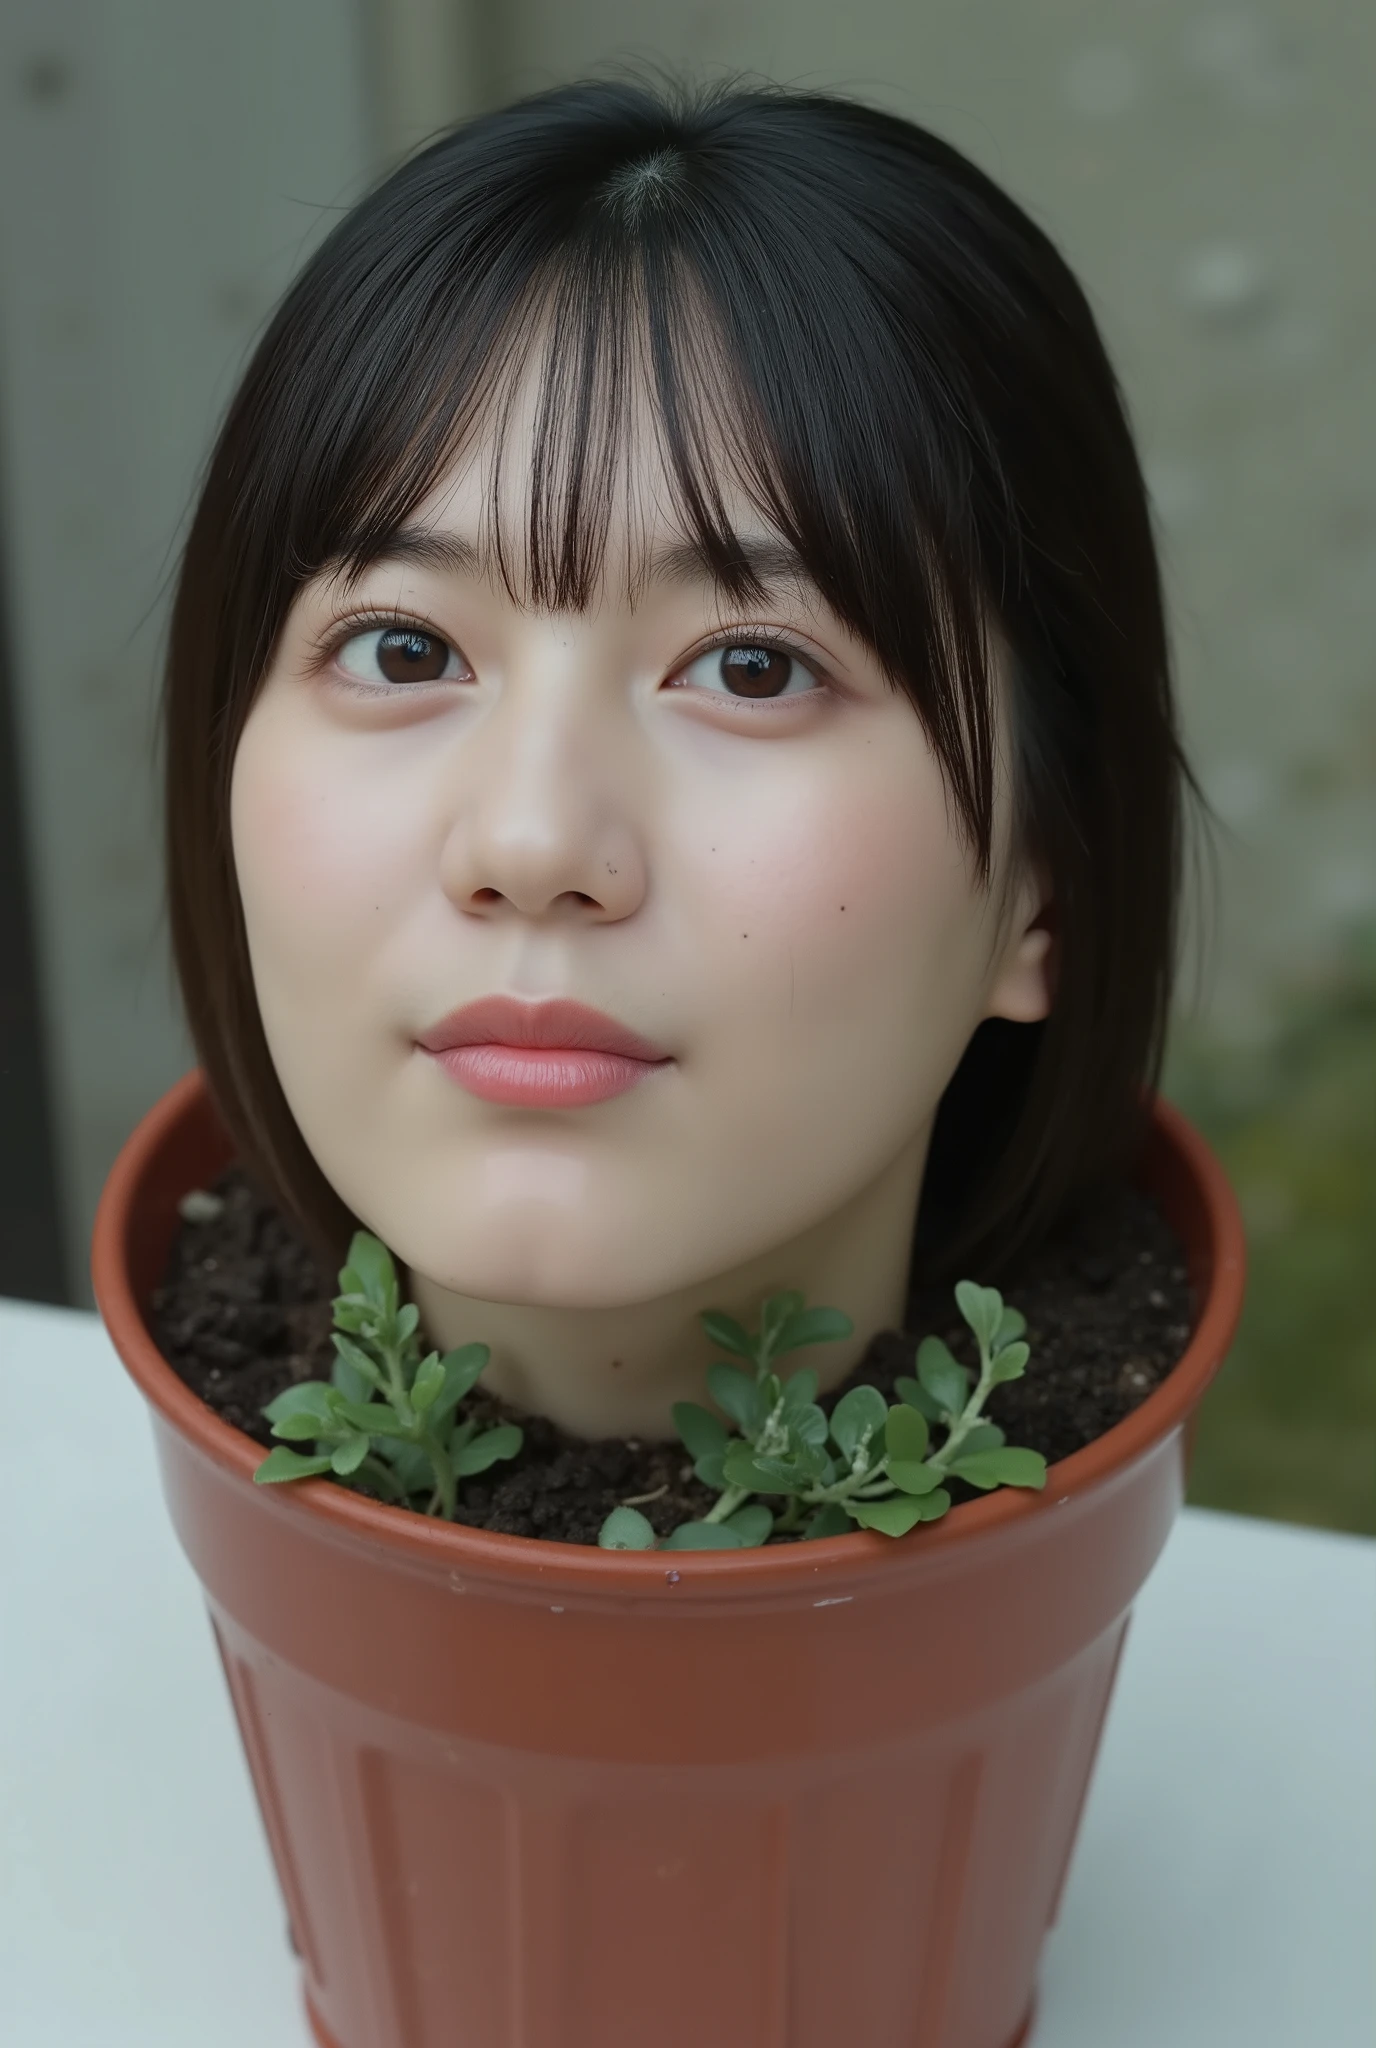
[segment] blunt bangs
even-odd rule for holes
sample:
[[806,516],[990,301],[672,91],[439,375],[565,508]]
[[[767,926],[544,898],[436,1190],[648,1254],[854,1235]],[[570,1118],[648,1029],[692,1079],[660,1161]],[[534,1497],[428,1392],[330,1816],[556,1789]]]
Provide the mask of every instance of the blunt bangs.
[[[1007,654],[1015,849],[1045,863],[1055,897],[1057,1000],[1045,1025],[981,1025],[939,1110],[915,1240],[914,1284],[964,1266],[988,1280],[1133,1153],[1158,1070],[1174,966],[1183,789],[1194,784],[1176,737],[1161,595],[1145,494],[1119,393],[1083,293],[1041,230],[960,154],[910,123],[831,96],[726,87],[698,93],[601,83],[560,88],[463,126],[405,164],[337,226],[292,287],[258,347],[213,451],[177,587],[164,697],[169,907],[176,963],[194,1043],[239,1154],[331,1260],[356,1224],[310,1157],[275,1078],[257,1010],[229,841],[229,787],[237,742],[295,594],[321,570],[366,568],[466,452],[490,451],[485,542],[514,599],[545,610],[585,609],[614,572],[633,590],[644,563],[607,558],[634,437],[654,433],[675,522],[730,603],[763,595],[730,509],[743,497],[915,706],[983,885],[994,875],[995,639]],[[534,407],[519,532],[503,530],[501,479],[518,406]]]

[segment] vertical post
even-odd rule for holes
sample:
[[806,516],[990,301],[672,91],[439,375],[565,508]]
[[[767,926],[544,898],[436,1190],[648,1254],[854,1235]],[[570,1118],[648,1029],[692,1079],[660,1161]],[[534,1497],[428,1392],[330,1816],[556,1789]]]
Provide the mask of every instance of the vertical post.
[[0,606],[0,1142],[0,1296],[63,1304],[70,1300],[59,1203],[57,1169],[24,828],[25,802],[20,776],[6,622]]

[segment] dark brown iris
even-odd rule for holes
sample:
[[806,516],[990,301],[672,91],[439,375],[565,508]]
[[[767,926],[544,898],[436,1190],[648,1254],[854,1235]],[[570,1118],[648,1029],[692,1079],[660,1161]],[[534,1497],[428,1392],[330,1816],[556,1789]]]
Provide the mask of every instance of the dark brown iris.
[[791,677],[793,664],[790,657],[776,648],[758,645],[735,645],[722,650],[720,661],[722,679],[735,694],[755,698],[766,698],[780,694],[786,687]]
[[420,683],[441,679],[451,654],[448,645],[439,636],[408,628],[398,628],[383,632],[379,637],[376,653],[378,670],[389,683]]

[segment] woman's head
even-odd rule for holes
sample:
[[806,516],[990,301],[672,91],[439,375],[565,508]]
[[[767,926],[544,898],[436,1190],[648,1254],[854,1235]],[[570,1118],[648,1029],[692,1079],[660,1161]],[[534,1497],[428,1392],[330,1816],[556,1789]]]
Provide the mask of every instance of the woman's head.
[[[1050,244],[1007,198],[946,145],[898,119],[830,98],[753,90],[675,99],[616,83],[562,89],[467,126],[412,160],[340,224],[292,288],[258,349],[214,451],[177,593],[167,685],[168,869],[174,947],[194,1041],[239,1149],[333,1255],[358,1219],[444,1287],[494,1299],[598,1304],[656,1296],[803,1236],[884,1179],[923,1183],[918,1242],[934,1272],[957,1260],[984,1278],[1132,1151],[1158,1061],[1173,964],[1182,787],[1157,573],[1142,483],[1118,394],[1084,298]],[[623,1093],[583,1106],[515,1107],[471,1066],[460,1086],[415,1042],[449,1010],[491,993],[576,998],[630,1025],[670,1059]]]

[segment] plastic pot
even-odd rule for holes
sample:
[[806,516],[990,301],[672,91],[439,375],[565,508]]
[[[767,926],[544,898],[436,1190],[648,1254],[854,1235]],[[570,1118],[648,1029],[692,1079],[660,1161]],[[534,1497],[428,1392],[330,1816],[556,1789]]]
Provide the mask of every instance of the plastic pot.
[[156,1348],[144,1319],[189,1190],[212,1181],[231,1152],[198,1070],[189,1073],[141,1121],[114,1165],[99,1207],[93,1246],[94,1291],[116,1349],[151,1405],[166,1495],[179,1538],[203,1584],[303,1971],[310,2022],[327,2048],[996,2048],[1013,2048],[1029,2028],[1040,1947],[1055,1918],[1134,1598],[1161,1550],[1183,1497],[1186,1423],[1230,1343],[1242,1299],[1244,1238],[1221,1167],[1181,1114],[1159,1100],[1139,1172],[1186,1245],[1197,1309],[1193,1338],[1174,1372],[1126,1420],[1051,1470],[1045,1492],[997,1491],[898,1541],[866,1533],[743,1553],[619,1553],[472,1531],[375,1503],[326,1480],[262,1489],[251,1478],[263,1452],[190,1393]]

